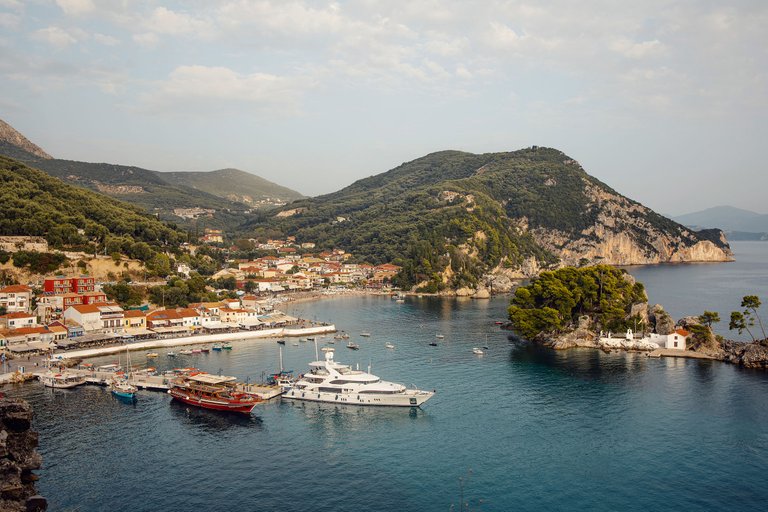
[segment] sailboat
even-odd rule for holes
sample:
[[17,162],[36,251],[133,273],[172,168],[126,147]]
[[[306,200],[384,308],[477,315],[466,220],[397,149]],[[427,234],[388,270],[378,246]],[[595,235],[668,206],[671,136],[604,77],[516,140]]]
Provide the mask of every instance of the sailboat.
[[283,366],[283,360],[282,347],[279,347],[279,365],[280,369],[279,372],[273,374],[268,377],[267,382],[268,385],[275,385],[280,387],[283,392],[290,388],[295,380],[293,373],[293,370],[285,370]]
[[110,390],[113,396],[126,401],[134,401],[136,397],[137,388],[130,384],[131,370],[130,358],[128,349],[126,349],[127,371],[125,377],[119,379],[116,377],[110,382]]

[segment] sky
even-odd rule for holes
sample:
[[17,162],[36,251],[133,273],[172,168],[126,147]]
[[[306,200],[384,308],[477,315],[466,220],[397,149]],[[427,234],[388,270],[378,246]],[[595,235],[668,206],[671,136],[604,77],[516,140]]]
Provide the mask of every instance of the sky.
[[345,1],[192,0],[177,2],[143,0],[0,0],[0,117],[57,158],[117,163],[164,171],[240,168],[308,195],[327,193],[432,152],[451,149],[476,153],[510,151],[534,145],[556,147],[580,162],[586,171],[618,191],[662,213],[674,215],[726,204],[768,214],[765,142],[768,131],[768,11],[767,1],[650,0],[623,2],[604,0],[503,1],[371,0]]

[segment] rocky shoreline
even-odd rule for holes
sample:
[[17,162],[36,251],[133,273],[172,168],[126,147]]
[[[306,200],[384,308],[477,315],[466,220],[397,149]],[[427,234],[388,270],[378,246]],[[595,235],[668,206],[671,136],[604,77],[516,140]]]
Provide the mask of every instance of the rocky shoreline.
[[42,459],[36,449],[38,445],[38,433],[31,429],[33,413],[30,405],[25,400],[7,398],[0,394],[0,510],[8,512],[31,512],[44,511],[48,508],[46,499],[38,495],[35,488],[37,476],[32,472],[42,466]]

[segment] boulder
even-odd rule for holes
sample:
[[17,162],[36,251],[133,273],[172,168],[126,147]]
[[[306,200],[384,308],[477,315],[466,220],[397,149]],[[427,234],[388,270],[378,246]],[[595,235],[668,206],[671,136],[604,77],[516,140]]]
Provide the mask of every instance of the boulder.
[[630,318],[636,316],[645,324],[643,325],[650,326],[649,310],[647,301],[640,303],[632,304],[629,315]]
[[461,297],[467,297],[471,296],[476,292],[472,288],[465,287],[461,288],[460,288],[455,291],[455,295]]
[[490,297],[490,293],[488,289],[486,288],[479,288],[473,296],[473,298],[478,299],[489,299]]
[[649,319],[656,333],[664,335],[674,332],[675,328],[675,323],[669,314],[665,311],[661,305],[657,304],[652,307]]

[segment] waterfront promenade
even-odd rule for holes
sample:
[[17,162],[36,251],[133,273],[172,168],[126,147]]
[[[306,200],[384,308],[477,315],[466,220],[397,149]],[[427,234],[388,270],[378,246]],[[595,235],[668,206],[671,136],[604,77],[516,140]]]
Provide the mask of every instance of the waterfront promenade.
[[[102,347],[71,351],[59,351],[54,353],[52,357],[68,360],[81,359],[130,351],[138,351],[179,346],[209,343],[234,342],[248,340],[287,337],[302,337],[337,332],[334,324],[305,327],[289,327],[206,335],[187,336],[176,338],[154,339],[139,342],[118,344]],[[42,367],[43,356],[33,356],[27,359],[20,359],[13,362],[16,367],[23,366],[26,373],[30,373]],[[13,382],[15,369],[0,375],[0,385]]]

